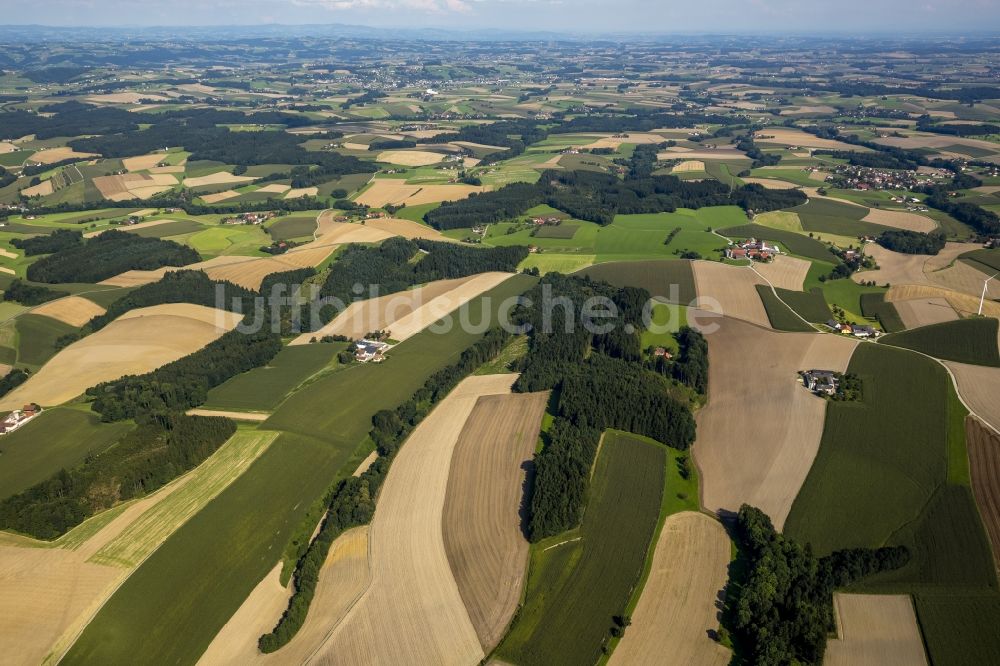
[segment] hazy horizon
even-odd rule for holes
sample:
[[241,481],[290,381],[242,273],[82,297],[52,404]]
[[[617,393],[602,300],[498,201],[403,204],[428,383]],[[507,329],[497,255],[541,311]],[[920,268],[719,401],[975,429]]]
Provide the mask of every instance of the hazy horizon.
[[836,5],[819,6],[788,0],[706,0],[686,6],[660,4],[652,7],[644,0],[214,0],[177,0],[169,5],[143,0],[10,0],[3,13],[2,25],[93,28],[297,26],[339,24],[392,29],[488,30],[598,34],[631,32],[646,34],[831,33],[882,34],[949,33],[959,35],[964,32],[980,35],[997,31],[983,26],[1000,26],[1000,4],[989,0],[939,0],[916,4],[900,0],[888,0],[878,3],[846,0]]

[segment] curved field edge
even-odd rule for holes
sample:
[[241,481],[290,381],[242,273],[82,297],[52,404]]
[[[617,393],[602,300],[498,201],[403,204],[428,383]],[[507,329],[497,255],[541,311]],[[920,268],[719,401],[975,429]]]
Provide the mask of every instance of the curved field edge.
[[936,361],[906,350],[861,344],[848,369],[863,378],[865,395],[862,403],[830,403],[819,455],[790,513],[785,532],[822,555],[841,548],[904,545],[911,550],[911,562],[904,568],[869,579],[849,590],[873,593],[912,594],[931,663],[986,663],[1000,653],[1000,636],[994,631],[1000,620],[1000,596],[992,554],[969,484],[964,423],[967,412],[956,396],[947,373]]
[[507,635],[493,655],[501,660],[519,664],[594,663],[606,652],[615,616],[623,614],[641,578],[660,518],[667,461],[666,448],[626,434],[610,431],[604,436],[594,468],[590,496],[583,522],[579,528],[534,544],[524,599]]
[[[395,407],[411,396],[431,374],[455,361],[462,351],[482,335],[454,326],[446,334],[426,330],[395,348],[385,363],[356,366],[318,379],[287,399],[261,428],[282,432],[275,442],[244,474],[173,534],[119,589],[95,617],[65,657],[64,663],[124,663],[133,658],[135,646],[142,644],[145,659],[150,662],[195,663],[219,631],[282,556],[282,552],[296,538],[307,539],[318,521],[309,516],[338,476],[353,473],[374,412]],[[515,276],[470,304],[470,321],[477,323],[486,312],[495,322],[502,300],[521,294],[534,284],[533,277]]]
[[913,350],[936,358],[974,365],[993,367],[1000,367],[1000,344],[998,344],[998,329],[1000,329],[1000,320],[980,317],[972,317],[925,326],[889,335],[881,339],[880,343]]

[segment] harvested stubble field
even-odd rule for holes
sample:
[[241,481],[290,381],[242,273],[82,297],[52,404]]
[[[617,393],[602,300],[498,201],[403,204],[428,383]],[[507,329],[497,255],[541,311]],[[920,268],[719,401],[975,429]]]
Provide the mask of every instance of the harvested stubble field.
[[317,664],[406,663],[465,664],[478,662],[485,656],[449,565],[442,532],[442,522],[451,461],[458,439],[480,396],[508,393],[515,375],[488,375],[467,378],[447,396],[415,430],[401,449],[382,488],[370,530],[370,562],[372,579],[369,587],[332,632],[329,639],[316,654]]
[[102,329],[63,349],[25,383],[0,400],[0,409],[13,409],[27,402],[35,402],[45,406],[60,404],[81,394],[89,387],[127,375],[145,373],[200,349],[237,325],[242,317],[234,313],[188,304],[169,304],[130,311]]
[[[165,219],[142,222],[132,225],[124,225],[117,227],[118,230],[130,232],[134,232],[162,225],[176,223],[176,220]],[[83,238],[93,238],[107,231],[109,229],[100,229],[83,234]]]
[[70,296],[48,302],[36,307],[30,311],[34,314],[50,317],[74,327],[81,327],[94,317],[104,314],[106,310],[94,302],[79,296]]
[[798,187],[797,184],[775,179],[759,178],[742,178],[743,182],[749,184],[758,184],[769,189],[776,189],[780,190],[787,189],[794,189]]
[[986,426],[977,418],[971,416],[966,419],[966,435],[973,492],[988,535],[991,541],[994,558],[1000,569],[1000,434]]
[[208,175],[199,177],[185,178],[183,182],[184,187],[190,188],[208,185],[232,184],[237,183],[246,183],[254,180],[254,177],[244,176],[236,176],[228,172],[218,172]]
[[862,221],[899,229],[927,233],[935,230],[938,226],[936,221],[928,217],[910,212],[872,208]]
[[700,309],[716,312],[732,318],[743,320],[765,327],[769,327],[769,320],[755,287],[765,283],[762,277],[748,267],[732,266],[716,262],[694,261],[692,265]]
[[898,301],[893,304],[906,328],[910,329],[957,320],[959,316],[945,298],[930,298],[914,299],[906,301]]
[[241,429],[211,456],[186,477],[183,484],[145,512],[104,545],[90,558],[90,562],[128,568],[136,567],[161,543],[181,525],[211,501],[246,470],[275,440],[279,433]]
[[441,234],[438,230],[423,224],[409,220],[397,218],[378,218],[366,221],[365,226],[408,239],[425,239],[446,242],[455,242],[454,240]]
[[498,272],[490,272],[476,275],[467,280],[461,285],[434,298],[417,308],[413,312],[398,319],[390,324],[391,338],[402,342],[418,333],[447,315],[457,310],[467,303],[508,280],[513,274]]
[[162,153],[155,153],[141,156],[122,159],[122,163],[126,171],[132,172],[146,170],[154,168],[168,156]]
[[1000,430],[1000,402],[997,398],[1000,394],[1000,368],[995,368],[945,361],[945,364],[954,376],[958,392],[968,407],[973,413],[996,429]]
[[672,173],[680,173],[701,172],[705,171],[705,164],[703,161],[695,160],[688,160],[678,164],[672,168]]
[[485,187],[460,184],[439,184],[431,185],[409,184],[403,179],[375,179],[366,190],[355,199],[357,203],[377,208],[390,204],[397,205],[405,204],[411,206],[464,199],[474,193],[485,191]]
[[239,197],[240,193],[233,190],[228,190],[220,192],[201,195],[200,197],[205,203],[212,204],[228,200],[234,198]]
[[802,291],[804,282],[811,266],[809,261],[786,255],[778,255],[769,263],[757,263],[753,265],[755,271],[776,288],[785,289],[792,291]]
[[455,580],[484,652],[488,653],[499,643],[517,607],[521,595],[529,549],[522,527],[522,511],[528,479],[528,471],[538,438],[548,397],[547,393],[486,396],[479,399],[458,440],[451,463],[443,519],[444,545]]
[[833,598],[839,637],[828,642],[824,663],[833,666],[856,666],[860,664],[875,664],[887,666],[920,666],[928,664],[910,595],[871,595],[836,593]]
[[821,138],[797,129],[774,127],[767,127],[757,132],[754,138],[756,143],[765,144],[774,144],[788,146],[797,146],[821,149],[867,151],[839,141]]
[[[701,471],[703,505],[711,511],[737,511],[743,502],[759,507],[769,515],[780,530],[819,450],[827,403],[809,392],[799,383],[797,372],[813,368],[845,371],[857,345],[856,341],[837,336],[805,333],[779,333],[728,317],[718,320],[720,330],[706,335],[711,359],[708,403],[697,415],[698,437],[693,453]],[[746,365],[746,359],[754,359],[752,371],[732,371]],[[752,433],[737,437],[747,423],[753,423]]]
[[45,149],[35,152],[27,161],[28,163],[53,164],[64,160],[77,158],[81,159],[89,157],[98,157],[94,154],[77,152],[68,147],[53,148]]
[[668,457],[664,447],[623,433],[606,432],[593,471],[588,503],[580,529],[550,538],[534,546],[524,602],[508,634],[494,655],[503,662],[531,665],[595,663],[599,659],[613,616],[623,613],[642,574],[648,549],[654,536],[661,508]]
[[610,659],[612,665],[647,664],[651,666],[663,663],[664,657],[669,654],[671,663],[710,666],[725,666],[732,658],[732,653],[709,636],[719,628],[717,603],[727,582],[731,545],[725,530],[719,522],[701,513],[683,512],[667,517],[657,542],[650,573],[632,617],[632,623]]
[[[885,300],[898,306],[899,303],[916,299],[943,299],[957,312],[962,316],[977,315],[980,305],[980,298],[961,293],[942,287],[923,285],[900,285],[892,286],[886,294]],[[989,317],[1000,318],[1000,303],[987,300],[983,304],[982,314]]]
[[439,280],[410,290],[354,302],[330,322],[317,331],[300,335],[291,342],[290,346],[308,345],[312,339],[319,339],[328,335],[341,335],[354,339],[360,338],[372,331],[389,329],[394,336],[393,324],[429,303],[469,282],[471,278],[460,278],[449,280]]
[[[975,297],[978,301],[984,285],[985,276],[964,262],[955,260],[962,254],[968,251],[970,245],[959,243],[950,243],[936,256],[900,254],[873,244],[866,245],[865,253],[873,257],[879,266],[878,270],[857,272],[851,277],[857,282],[874,280],[877,284],[904,285],[921,285],[938,287]],[[987,299],[1000,299],[1000,285],[995,281],[988,284]]]
[[441,162],[445,156],[443,153],[415,150],[400,150],[396,151],[386,151],[379,154],[376,161],[387,163],[414,167],[425,166]]
[[286,607],[291,590],[280,583],[281,565],[275,567],[257,587],[214,639],[208,649],[198,662],[199,666],[258,663],[289,664],[307,663],[370,584],[369,551],[369,526],[361,526],[345,532],[334,541],[321,571],[316,591],[306,621],[291,643],[275,653],[264,655],[257,649],[257,640],[260,635],[270,631]]
[[[375,411],[393,408],[410,397],[430,375],[456,360],[462,351],[482,336],[457,327],[446,334],[421,334],[394,349],[386,363],[362,365],[329,375],[307,385],[276,411],[265,427],[284,432],[246,472],[169,538],[110,599],[76,644],[65,663],[126,663],[134,656],[130,647],[142,642],[145,659],[157,662],[195,663],[214,638],[281,557],[281,553],[308,515],[310,506],[319,499],[368,433]],[[495,321],[497,306],[504,298],[525,292],[536,282],[529,276],[516,276],[491,293],[490,314]],[[473,308],[472,321],[478,321],[485,300]],[[179,588],[175,581],[183,579],[187,583]]]

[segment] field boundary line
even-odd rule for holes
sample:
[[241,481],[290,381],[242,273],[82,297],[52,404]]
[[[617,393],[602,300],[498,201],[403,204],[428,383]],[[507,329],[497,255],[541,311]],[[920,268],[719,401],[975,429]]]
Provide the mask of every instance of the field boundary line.
[[[50,651],[43,660],[42,664],[52,664],[57,666],[69,652],[92,621],[114,595],[125,583],[153,554],[157,552],[162,545],[167,539],[178,531],[200,511],[188,517],[155,548],[145,555],[135,566],[130,569],[125,569],[123,577],[110,591],[100,604],[86,620],[59,655],[53,659],[53,655]],[[281,434],[279,431],[259,431],[273,434],[271,441],[261,452],[258,456],[258,459],[271,447]],[[200,464],[179,477],[170,483],[175,483],[179,479],[192,474],[202,466]],[[233,479],[213,498],[209,502],[213,501],[233,483],[237,479]],[[157,505],[153,505],[147,511],[153,509]],[[248,466],[244,473],[250,468]],[[162,501],[168,498],[164,497]]]
[[803,322],[812,328],[816,332],[822,333],[815,325],[804,318],[789,305],[777,294],[776,289],[770,280],[754,268],[753,263],[747,267],[766,282],[775,297],[784,305]]

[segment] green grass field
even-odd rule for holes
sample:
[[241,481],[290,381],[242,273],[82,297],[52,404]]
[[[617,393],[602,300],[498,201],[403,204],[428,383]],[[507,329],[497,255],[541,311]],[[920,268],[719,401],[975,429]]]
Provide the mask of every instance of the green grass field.
[[326,490],[342,459],[328,443],[305,437],[283,434],[233,483],[182,526],[133,573],[100,610],[64,658],[65,664],[130,663],[136,658],[136,646],[140,646],[144,663],[195,663],[222,626],[279,559],[282,548],[312,500]]
[[692,303],[697,297],[691,262],[682,260],[656,261],[612,262],[593,266],[580,271],[580,275],[588,276],[595,280],[605,281],[618,287],[629,286],[644,288],[654,296],[669,302],[685,305]]
[[197,221],[189,219],[172,221],[167,223],[130,231],[130,232],[142,237],[146,237],[163,238],[193,233],[203,230],[205,227]]
[[677,353],[679,349],[678,343],[672,334],[687,324],[687,307],[680,305],[661,303],[654,303],[650,311],[650,326],[641,333],[641,346],[643,350],[652,347],[663,347],[672,353]]
[[863,403],[829,403],[820,451],[787,520],[784,531],[803,542],[811,542],[820,556],[837,548],[884,543],[895,531],[913,519],[947,477],[947,440],[948,378],[943,368],[933,361],[907,351],[872,345],[860,345],[852,358],[848,371],[860,375],[865,383]]
[[337,352],[346,349],[347,343],[315,344],[290,347],[284,347],[268,365],[237,376],[209,392],[205,408],[244,411],[268,411],[278,406],[290,392],[311,376],[322,371],[334,362]]
[[658,524],[663,494],[667,458],[665,448],[619,433],[607,432],[596,462],[587,509],[580,528],[533,545],[524,603],[507,636],[495,652],[501,660],[519,664],[594,664],[601,655],[602,643],[608,638],[613,616],[621,614],[629,602],[633,590],[643,574],[647,552]]
[[290,216],[280,218],[268,227],[266,231],[276,241],[307,237],[311,237],[317,228],[316,218],[311,216]]
[[811,332],[816,330],[802,319],[787,305],[778,298],[768,285],[756,285],[756,289],[760,297],[772,328],[779,331],[802,332]]
[[992,250],[981,249],[960,255],[960,259],[989,276],[1000,273],[1000,249],[990,249]]
[[793,310],[809,322],[817,322],[822,323],[827,321],[833,316],[821,291],[817,288],[804,292],[776,288],[777,295]]
[[883,330],[889,333],[895,333],[907,329],[893,303],[886,301],[884,292],[870,292],[860,294],[860,305],[862,314],[867,318],[877,319]]
[[258,226],[248,225],[211,226],[187,238],[187,244],[194,248],[199,253],[206,256],[237,255],[255,256],[260,255],[259,247],[270,245],[272,239],[265,231]]
[[[64,663],[128,663],[134,656],[134,646],[141,643],[146,663],[195,663],[211,640],[269,570],[282,559],[283,552],[309,512],[339,474],[351,474],[376,410],[395,407],[410,397],[429,375],[452,362],[482,334],[467,332],[457,326],[447,333],[421,332],[400,345],[383,364],[360,365],[311,382],[287,401],[260,429],[284,431],[265,453],[238,479],[172,535],[112,596],[70,651]],[[522,293],[536,282],[529,276],[516,276],[487,293],[494,321],[503,298]],[[470,321],[478,322],[485,303],[481,297],[470,308]]]
[[[818,556],[841,548],[906,545],[912,560],[900,570],[883,573],[856,586],[856,591],[878,593],[916,593],[918,614],[930,654],[939,656],[934,663],[980,663],[975,654],[1000,654],[1000,635],[995,630],[1000,612],[993,558],[965,473],[956,462],[965,463],[964,429],[959,425],[967,412],[956,398],[946,373],[936,362],[908,351],[873,345],[860,345],[848,369],[864,380],[864,403],[830,403],[820,451],[785,524],[785,532],[800,541],[811,543]],[[949,605],[964,622],[958,624],[953,617],[935,611]],[[975,613],[980,601],[985,612]]]
[[915,350],[937,358],[982,366],[1000,367],[1000,352],[997,345],[999,320],[990,318],[968,318],[921,327],[889,335],[879,341],[884,344]]
[[83,408],[60,407],[47,410],[23,427],[0,438],[0,499],[9,497],[49,478],[61,469],[72,467],[80,463],[90,454],[104,449],[113,444],[132,428],[133,424],[126,422],[110,424],[101,423],[99,416]]
[[59,337],[77,331],[77,329],[69,325],[48,317],[26,313],[16,318],[16,327],[18,335],[18,363],[36,368],[41,366],[53,356],[56,352],[54,344]]
[[879,287],[862,286],[850,279],[828,280],[821,285],[821,290],[827,302],[832,306],[836,305],[844,310],[848,318],[856,323],[863,323],[866,318],[862,310],[861,299],[864,294],[884,294],[886,289]]

